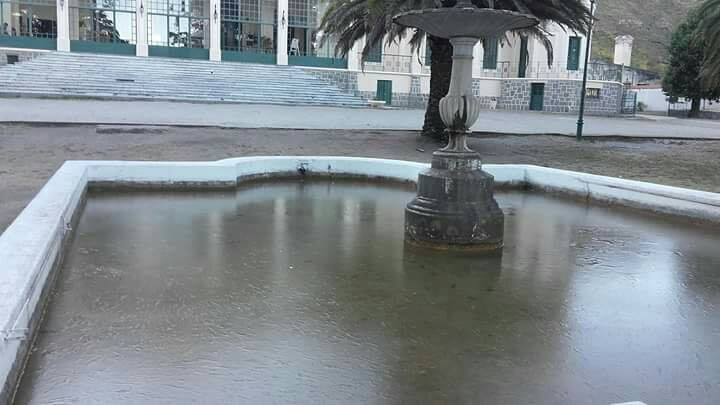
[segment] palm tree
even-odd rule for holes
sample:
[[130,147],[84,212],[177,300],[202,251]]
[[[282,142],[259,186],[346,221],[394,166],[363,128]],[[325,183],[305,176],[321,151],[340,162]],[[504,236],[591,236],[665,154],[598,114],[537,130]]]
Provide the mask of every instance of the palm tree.
[[703,77],[706,88],[720,88],[720,0],[706,0],[700,7],[699,11],[700,19],[699,30],[706,44],[705,48],[705,60],[703,66]]
[[[440,7],[453,7],[457,0],[329,0],[331,3],[323,17],[320,29],[337,40],[336,54],[346,56],[356,42],[365,37],[366,41],[362,52],[363,62],[373,48],[385,39],[387,43],[409,36],[413,52],[417,51],[426,34],[422,31],[403,27],[393,23],[392,18],[399,13],[411,10]],[[584,0],[471,0],[478,7],[511,10],[533,15],[543,22],[554,22],[566,29],[585,34],[591,20],[590,12]],[[439,114],[439,102],[448,92],[452,62],[452,48],[448,40],[427,35],[427,40],[431,53],[431,72],[430,93],[422,134],[439,140],[445,137],[445,126]],[[549,38],[551,34],[544,29],[545,23],[515,33],[539,39],[547,51],[549,64],[552,64],[553,54],[552,45]]]

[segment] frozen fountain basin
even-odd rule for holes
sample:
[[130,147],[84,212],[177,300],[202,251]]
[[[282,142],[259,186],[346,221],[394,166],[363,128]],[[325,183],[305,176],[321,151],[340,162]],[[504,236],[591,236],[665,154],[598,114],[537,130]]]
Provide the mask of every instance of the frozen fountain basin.
[[[506,246],[502,257],[479,259],[406,249],[403,244],[403,208],[414,192],[410,181],[424,165],[405,162],[342,158],[249,158],[212,163],[75,162],[66,164],[0,239],[4,296],[0,312],[6,321],[1,358],[9,394],[33,338],[38,337],[17,397],[18,403],[66,401],[115,403],[242,402],[277,402],[606,403],[640,400],[650,403],[713,403],[720,395],[715,377],[720,374],[720,360],[714,349],[720,322],[713,312],[720,304],[720,232],[717,227],[717,195],[528,166],[486,166],[502,186],[516,190],[499,192],[498,200],[506,215]],[[85,192],[91,184],[191,188],[194,192]],[[544,189],[610,202],[609,206],[535,193]],[[245,183],[241,180],[277,174],[295,179]],[[331,173],[338,177],[360,177],[352,182],[306,176]],[[38,327],[40,309],[48,301],[47,319]],[[227,187],[226,191],[196,191],[200,186]],[[54,294],[46,299],[55,275],[58,280]],[[369,176],[393,181],[367,182]],[[60,270],[60,251],[68,252]]]

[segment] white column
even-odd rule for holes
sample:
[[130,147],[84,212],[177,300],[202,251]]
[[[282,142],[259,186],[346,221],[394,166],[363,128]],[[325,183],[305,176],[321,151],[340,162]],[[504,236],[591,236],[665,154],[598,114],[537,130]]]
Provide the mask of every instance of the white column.
[[69,18],[69,11],[68,6],[69,0],[57,0],[56,4],[57,24],[57,51],[70,51]]
[[[416,52],[410,52],[411,57],[410,64],[410,73],[413,75],[419,75],[422,71],[421,58],[424,59],[424,54],[425,48],[421,46]],[[402,47],[401,49],[411,49],[411,48],[408,42],[407,46]]]
[[288,65],[288,52],[287,48],[288,36],[288,23],[289,19],[288,12],[288,0],[278,0],[277,13],[277,28],[276,51],[277,65]]
[[221,35],[220,0],[210,0],[210,39],[209,58],[213,61],[221,61]]
[[136,55],[145,57],[148,56],[148,44],[147,25],[148,27],[145,0],[138,0],[136,3]]
[[[481,77],[483,73],[483,65],[482,65],[484,58],[484,52],[483,43],[484,42],[480,41],[475,44],[473,51],[473,66],[472,70],[473,74],[473,77]],[[500,47],[498,44],[498,48]]]
[[359,40],[354,43],[347,56],[348,62],[348,70],[353,71],[361,71],[361,55],[362,49],[364,45],[364,40]]

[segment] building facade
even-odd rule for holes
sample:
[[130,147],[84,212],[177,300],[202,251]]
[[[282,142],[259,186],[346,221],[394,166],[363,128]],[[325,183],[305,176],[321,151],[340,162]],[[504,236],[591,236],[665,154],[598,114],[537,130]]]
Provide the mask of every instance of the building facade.
[[[432,56],[424,44],[414,53],[406,39],[380,46],[363,62],[360,54],[365,44],[361,41],[343,58],[335,56],[332,38],[323,38],[319,26],[328,1],[322,0],[0,0],[0,47],[25,50],[30,55],[35,50],[105,53],[149,57],[154,56],[302,66],[315,75],[369,99],[380,99],[391,105],[402,107],[423,107],[429,93],[430,61]],[[555,59],[549,64],[546,51],[539,40],[510,34],[504,38],[478,43],[475,49],[474,90],[488,108],[521,109],[567,112],[578,110],[586,37],[549,23],[545,28],[551,35]],[[618,93],[622,96],[622,85],[611,80],[590,81],[588,95],[589,112],[601,114],[613,114],[619,111]]]

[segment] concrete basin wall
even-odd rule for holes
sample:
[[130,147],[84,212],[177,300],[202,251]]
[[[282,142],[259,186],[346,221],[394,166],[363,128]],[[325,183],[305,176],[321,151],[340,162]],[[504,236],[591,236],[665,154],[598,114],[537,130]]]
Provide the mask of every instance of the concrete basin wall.
[[[136,162],[114,161],[69,161],[62,166],[0,237],[0,381],[2,385],[0,403],[8,403],[12,397],[40,321],[46,298],[62,260],[64,250],[75,223],[80,215],[88,185],[97,184],[139,187],[181,188],[194,187],[236,187],[238,183],[248,179],[278,176],[331,175],[376,178],[415,183],[419,172],[427,168],[427,164],[395,160],[345,157],[248,157],[228,159],[215,162]],[[485,170],[495,176],[497,186],[527,187],[531,190],[548,191],[585,199],[635,208],[656,213],[680,216],[694,220],[720,224],[720,194],[699,191],[528,165],[484,165]]]

